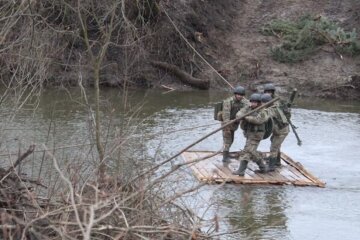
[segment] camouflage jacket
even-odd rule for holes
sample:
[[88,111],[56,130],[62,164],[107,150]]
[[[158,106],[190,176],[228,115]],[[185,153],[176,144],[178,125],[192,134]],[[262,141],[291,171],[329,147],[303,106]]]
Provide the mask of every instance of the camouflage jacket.
[[276,104],[266,109],[266,112],[267,110],[269,116],[272,118],[273,122],[278,128],[279,129],[281,129],[289,125],[288,119],[285,114],[284,112],[278,104]]
[[[241,122],[241,127],[244,131],[245,133],[248,132],[265,132],[265,124],[270,118],[270,116],[267,110],[265,109],[258,110],[260,111],[254,113],[249,116],[246,116]],[[247,110],[251,110],[250,106]]]
[[236,113],[242,109],[247,107],[250,106],[250,102],[245,98],[243,97],[240,101],[236,100],[235,95],[224,100],[223,102],[222,117],[224,122],[235,119],[236,117]]

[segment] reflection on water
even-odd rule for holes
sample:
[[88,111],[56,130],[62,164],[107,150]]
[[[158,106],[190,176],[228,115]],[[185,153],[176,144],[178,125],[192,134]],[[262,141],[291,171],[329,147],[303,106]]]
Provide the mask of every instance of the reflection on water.
[[288,235],[287,226],[287,217],[285,211],[287,207],[286,192],[281,188],[268,187],[264,188],[251,186],[237,187],[234,186],[229,188],[221,199],[219,199],[225,207],[231,209],[230,213],[224,218],[230,223],[232,230],[240,230],[238,235],[234,238],[249,239],[264,239],[268,238],[277,239],[282,239]]
[[308,109],[313,109],[330,112],[352,112],[359,113],[360,111],[360,102],[358,101],[345,101],[333,100],[314,98],[300,98],[296,100],[296,102],[295,107],[299,108]]
[[[325,189],[307,187],[303,188],[288,186],[239,186],[231,185],[219,186],[209,185],[186,200],[196,213],[210,220],[216,215],[220,216],[220,231],[229,230],[239,231],[223,239],[356,239],[360,234],[360,168],[360,163],[358,154],[360,134],[360,102],[353,103],[307,99],[296,99],[296,107],[293,111],[293,122],[298,128],[298,132],[303,141],[303,146],[297,146],[295,137],[290,133],[283,146],[283,150],[328,184]],[[130,92],[128,102],[124,102],[120,91],[116,89],[104,89],[102,93],[102,117],[104,124],[103,129],[107,129],[107,123],[112,122],[115,126],[107,131],[110,136],[130,121],[134,127],[129,134],[133,137],[139,137],[132,145],[134,150],[145,149],[142,157],[155,161],[161,161],[177,153],[185,147],[201,137],[219,127],[219,123],[213,120],[213,111],[212,104],[226,97],[227,93],[201,91],[164,93],[159,91],[144,91]],[[80,144],[93,143],[91,118],[92,114],[78,90],[66,92],[47,90],[41,97],[41,102],[37,109],[20,111],[12,122],[8,120],[10,110],[3,107],[1,115],[1,137],[0,156],[1,164],[7,161],[9,153],[16,153],[20,145],[24,148],[33,142],[40,146],[45,142],[47,146],[56,147]],[[207,150],[220,150],[222,143],[221,133],[218,132],[197,145],[192,149]],[[58,157],[73,161],[84,156],[76,156],[77,152],[76,147],[54,152]],[[234,144],[230,150],[240,150],[244,144],[244,139],[241,133],[237,131]],[[184,169],[183,184],[196,184],[197,182],[189,171]],[[265,141],[260,144],[260,150],[267,151],[270,143]],[[40,165],[42,154],[38,153],[37,157],[31,160]],[[180,181],[172,183],[175,190]],[[90,104],[93,98],[90,92],[88,96]],[[89,159],[93,158],[89,152]],[[36,166],[32,171],[36,172]]]

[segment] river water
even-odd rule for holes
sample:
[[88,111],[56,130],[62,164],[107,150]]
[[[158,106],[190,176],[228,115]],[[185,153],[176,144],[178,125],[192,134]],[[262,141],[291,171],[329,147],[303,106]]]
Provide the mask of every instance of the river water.
[[[219,220],[219,232],[237,230],[234,234],[219,237],[224,239],[357,239],[360,235],[360,163],[359,158],[360,140],[360,102],[350,102],[328,101],[313,99],[297,99],[293,110],[292,119],[303,142],[301,147],[297,146],[295,137],[291,132],[283,144],[282,150],[327,184],[325,188],[284,186],[208,185],[183,199],[184,203],[191,207],[198,215],[209,221],[215,217]],[[213,104],[227,96],[225,92],[175,92],[147,91],[129,92],[126,104],[122,94],[117,89],[103,89],[102,94],[102,111],[105,122],[110,122],[117,127],[107,132],[109,136],[123,125],[123,119],[131,120],[132,126],[136,126],[130,134],[141,134],[145,136],[140,146],[134,145],[134,149],[142,149],[141,155],[152,161],[161,161],[175,154],[204,135],[219,127],[218,123],[213,120]],[[31,142],[38,146],[57,147],[70,146],[68,152],[62,152],[62,159],[68,159],[67,154],[76,155],[76,145],[86,144],[92,140],[89,130],[92,116],[87,107],[78,102],[85,102],[78,90],[64,91],[46,90],[37,106],[27,106],[12,118],[13,110],[4,107],[1,116],[1,164],[6,164],[11,154],[16,155],[19,148],[25,150]],[[220,150],[222,143],[221,133],[217,132],[192,148],[196,150]],[[199,184],[189,170],[184,168],[182,178],[184,182],[194,185]],[[39,174],[36,170],[41,163],[41,152],[39,156],[32,158],[31,171],[27,171],[29,175]],[[239,130],[231,150],[241,150],[244,144],[244,139]],[[268,152],[269,140],[261,142],[259,149]],[[124,113],[124,105],[131,110]]]

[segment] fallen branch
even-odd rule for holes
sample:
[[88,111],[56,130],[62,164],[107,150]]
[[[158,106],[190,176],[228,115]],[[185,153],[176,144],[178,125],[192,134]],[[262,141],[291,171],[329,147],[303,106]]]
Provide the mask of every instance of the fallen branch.
[[172,91],[176,90],[175,89],[167,86],[165,85],[161,85],[161,87],[163,87],[165,89]]
[[205,90],[209,89],[210,85],[210,84],[209,80],[204,80],[197,78],[194,77],[182,70],[178,67],[174,65],[163,62],[157,61],[152,61],[151,64],[156,67],[163,69],[172,73],[179,78],[179,80],[186,84],[196,88]]
[[327,91],[328,91],[341,88],[349,88],[356,89],[356,87],[350,84],[345,84],[341,85],[338,85],[322,89],[321,90],[322,92]]

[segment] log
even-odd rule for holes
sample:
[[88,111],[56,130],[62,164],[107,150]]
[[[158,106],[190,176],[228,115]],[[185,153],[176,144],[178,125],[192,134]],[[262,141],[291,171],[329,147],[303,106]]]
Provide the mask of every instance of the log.
[[174,65],[168,63],[157,61],[151,61],[151,64],[156,67],[163,69],[170,72],[180,79],[180,81],[195,88],[205,90],[209,89],[210,85],[210,81],[197,78],[194,77],[182,70],[178,67]]

